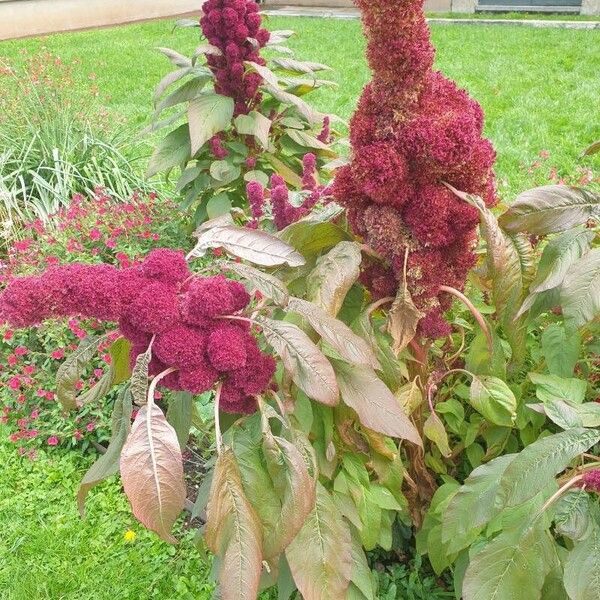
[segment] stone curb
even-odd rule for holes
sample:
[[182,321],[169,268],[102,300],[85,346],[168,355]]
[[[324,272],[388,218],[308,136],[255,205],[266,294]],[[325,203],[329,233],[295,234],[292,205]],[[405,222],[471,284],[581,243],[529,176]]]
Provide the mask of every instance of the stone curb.
[[[457,19],[447,18],[430,18],[426,20],[431,24],[442,25],[493,25],[540,28],[581,29],[600,29],[600,21],[577,21],[518,19],[475,19],[461,18]],[[266,9],[260,12],[267,15],[274,16],[301,17],[310,17],[315,18],[319,17],[349,20],[350,19],[358,19],[360,15],[358,10],[334,10],[325,8],[321,9],[314,9],[285,7],[280,9]]]

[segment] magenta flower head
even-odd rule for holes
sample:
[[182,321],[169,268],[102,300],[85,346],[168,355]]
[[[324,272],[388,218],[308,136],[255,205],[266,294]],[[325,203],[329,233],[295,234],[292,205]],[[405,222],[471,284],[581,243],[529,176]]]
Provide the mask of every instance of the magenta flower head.
[[168,284],[176,284],[182,282],[191,275],[185,256],[184,252],[165,248],[161,248],[150,251],[140,266],[140,272],[144,277]]
[[183,369],[191,369],[205,363],[206,333],[199,329],[189,326],[178,324],[163,333],[157,335],[153,347],[153,351],[162,362],[171,366]]
[[264,205],[265,199],[263,186],[257,181],[249,181],[246,186],[246,190],[251,211],[252,216],[255,221],[257,221],[264,215]]
[[224,372],[243,368],[246,364],[247,359],[246,344],[246,338],[249,334],[233,324],[224,322],[215,327],[210,334],[208,339],[207,354],[213,367],[219,371]]
[[177,294],[174,286],[158,282],[153,282],[144,287],[126,311],[124,315],[134,327],[142,331],[153,334],[165,332],[174,326],[179,321],[179,314]]
[[[433,338],[448,334],[449,328],[443,317],[451,302],[449,296],[439,291],[441,284],[462,289],[475,260],[477,211],[453,195],[444,184],[481,196],[488,206],[496,202],[493,168],[495,154],[490,143],[482,137],[483,115],[480,106],[464,91],[432,69],[434,52],[422,9],[422,0],[391,2],[387,0],[355,0],[362,13],[364,30],[367,38],[367,58],[373,73],[372,81],[366,86],[351,121],[350,136],[353,152],[351,164],[338,170],[333,187],[334,198],[346,208],[351,229],[383,257],[384,262],[375,269],[373,263],[365,263],[363,280],[375,297],[394,295],[400,281],[406,276],[413,300],[424,316],[419,325],[418,334]],[[404,259],[408,252],[408,270],[404,272]]]
[[212,318],[233,313],[245,308],[250,301],[250,297],[243,285],[238,282],[228,280],[222,275],[205,278],[193,278],[185,294],[180,300],[181,310],[184,321],[192,325],[204,325],[207,318]]

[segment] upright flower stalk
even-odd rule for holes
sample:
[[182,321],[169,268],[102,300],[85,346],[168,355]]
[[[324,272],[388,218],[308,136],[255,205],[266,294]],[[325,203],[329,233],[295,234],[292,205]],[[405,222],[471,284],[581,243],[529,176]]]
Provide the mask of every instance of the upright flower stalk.
[[363,270],[363,279],[376,299],[394,294],[403,277],[404,255],[409,252],[407,275],[408,288],[417,307],[424,315],[417,328],[420,335],[435,338],[448,334],[451,329],[442,316],[453,300],[440,286],[463,289],[468,271],[475,262],[474,246],[476,242],[477,210],[456,197],[444,184],[481,196],[488,206],[496,202],[493,168],[495,153],[490,142],[482,137],[483,115],[480,105],[439,72],[433,70],[434,51],[422,9],[423,0],[355,0],[363,15],[363,24],[368,43],[367,56],[374,78],[365,88],[351,123],[352,162],[338,171],[334,186],[334,194],[338,202],[347,207],[350,227],[386,260],[383,264],[373,262]]

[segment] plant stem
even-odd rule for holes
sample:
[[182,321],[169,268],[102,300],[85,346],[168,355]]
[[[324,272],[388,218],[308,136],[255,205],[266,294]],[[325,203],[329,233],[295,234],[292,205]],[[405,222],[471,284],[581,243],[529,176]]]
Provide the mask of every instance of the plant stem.
[[483,316],[469,299],[461,292],[453,287],[442,285],[439,290],[450,294],[461,300],[469,310],[478,323],[485,335],[490,354],[493,354],[493,341],[491,333],[487,324]]
[[[152,379],[148,391],[147,399],[147,403],[149,408],[150,409],[154,403],[154,396],[156,388],[159,382],[171,373],[177,370],[176,368],[172,367],[165,370]],[[149,415],[152,410],[147,410]]]
[[568,490],[579,482],[583,478],[582,474],[576,476],[570,480],[565,484],[552,496],[545,503],[540,510],[538,514],[540,514],[544,512],[555,502]]
[[220,399],[222,388],[222,382],[217,385],[215,396],[214,407],[215,432],[217,451],[220,455],[222,448],[223,443],[222,440],[222,434],[220,425],[219,410]]

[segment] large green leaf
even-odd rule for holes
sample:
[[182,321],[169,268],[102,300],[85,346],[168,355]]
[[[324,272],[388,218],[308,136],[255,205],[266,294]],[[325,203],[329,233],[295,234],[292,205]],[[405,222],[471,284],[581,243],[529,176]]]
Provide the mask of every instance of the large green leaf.
[[556,475],[564,470],[574,458],[586,451],[600,440],[600,431],[579,428],[562,432],[540,439],[528,446],[513,460],[504,473],[500,481],[500,485],[496,499],[497,506],[517,506],[524,503],[534,497],[548,485]]
[[183,451],[186,447],[189,436],[192,423],[193,405],[193,398],[190,393],[182,391],[173,395],[169,401],[167,412],[167,420],[176,432],[180,447]]
[[194,156],[211,137],[225,129],[230,123],[232,119],[234,110],[234,102],[232,98],[214,93],[206,93],[192,99],[188,108],[189,130],[189,135],[191,147],[191,155]]
[[339,402],[339,391],[334,371],[331,364],[320,350],[303,331],[293,324],[286,321],[277,321],[261,316],[256,319],[262,328],[266,339],[282,359],[285,367],[295,384],[311,398],[326,405],[333,406]]
[[499,222],[504,229],[510,232],[525,232],[536,235],[544,235],[560,232],[585,223],[591,218],[597,218],[600,214],[600,194],[586,189],[562,185],[549,185],[532,189],[519,195],[506,212],[500,217]]
[[183,124],[170,133],[158,144],[151,157],[148,166],[146,175],[149,178],[160,172],[168,171],[187,162],[190,157],[190,142],[189,129],[187,124]]
[[538,523],[535,527],[530,527],[525,531],[505,531],[476,554],[471,560],[465,575],[462,592],[464,600],[542,600],[541,594],[545,579],[556,559],[553,541],[542,525]]
[[578,331],[567,332],[562,324],[556,323],[551,323],[543,332],[541,338],[541,349],[550,373],[559,377],[566,378],[572,377],[576,365],[579,359],[581,348],[581,339]]
[[286,556],[297,587],[305,600],[335,600],[344,598],[350,583],[353,567],[351,534],[348,526],[339,512],[330,494],[322,485],[317,484],[317,500],[315,508],[294,540],[286,550]]
[[85,499],[90,489],[102,481],[119,472],[119,464],[121,452],[130,430],[132,410],[132,397],[128,388],[124,388],[115,402],[112,416],[111,437],[106,453],[100,456],[85,474],[80,484],[77,494],[77,501],[80,512],[83,516]]
[[357,365],[352,365],[339,361],[334,361],[335,369],[341,395],[344,403],[356,411],[361,423],[368,428],[389,436],[408,440],[421,447],[422,441],[418,432],[410,419],[403,411],[393,394],[389,389],[371,368]]
[[517,401],[512,391],[504,381],[494,376],[473,376],[473,380],[470,388],[470,402],[475,409],[490,422],[496,425],[509,427],[513,426],[516,419],[517,411]]
[[199,95],[206,84],[212,77],[209,71],[208,71],[189,80],[157,104],[154,114],[155,119],[161,112],[176,105],[191,101]]
[[578,543],[568,556],[564,570],[564,584],[571,600],[597,600],[600,592],[600,526],[596,525],[587,539]]
[[590,510],[591,506],[590,500],[590,496],[585,490],[571,490],[561,497],[556,506],[554,517],[554,521],[557,533],[567,537],[575,541],[581,540],[589,534],[593,521]]
[[129,356],[131,348],[131,344],[125,337],[119,337],[110,347],[111,364],[113,369],[112,385],[117,385],[129,379],[131,375],[131,370],[129,362]]
[[337,225],[328,221],[315,223],[303,220],[290,225],[277,234],[278,236],[298,250],[308,260],[317,257],[320,253],[333,247],[340,242],[348,239],[348,233]]
[[355,243],[342,241],[325,255],[319,258],[315,268],[309,275],[307,280],[308,298],[313,302],[335,317],[339,311],[348,292],[359,276],[362,257],[361,251]]
[[581,327],[596,318],[600,312],[600,248],[595,248],[578,260],[569,270],[565,276],[560,291],[560,300],[566,324],[572,327]]
[[225,447],[217,460],[215,467],[210,498],[208,506],[205,539],[209,548],[220,557],[219,580],[222,600],[256,600],[262,568],[262,533],[258,516],[244,493],[239,470],[234,454],[230,448]]
[[535,279],[530,286],[530,292],[539,292],[559,286],[572,265],[577,261],[589,250],[589,246],[594,237],[594,232],[587,229],[577,228],[565,232],[549,241],[545,247],[541,257]]
[[477,537],[481,529],[498,514],[499,510],[494,503],[501,477],[516,455],[512,454],[506,454],[476,468],[469,476],[463,485],[451,499],[443,515],[442,532],[442,542],[447,545],[448,551],[452,553],[457,552],[470,545]]
[[536,397],[543,402],[551,401],[557,399],[568,401],[574,404],[581,404],[584,400],[587,388],[587,382],[583,380],[575,378],[562,378],[555,375],[549,375],[537,373],[530,373],[529,377],[536,387]]

